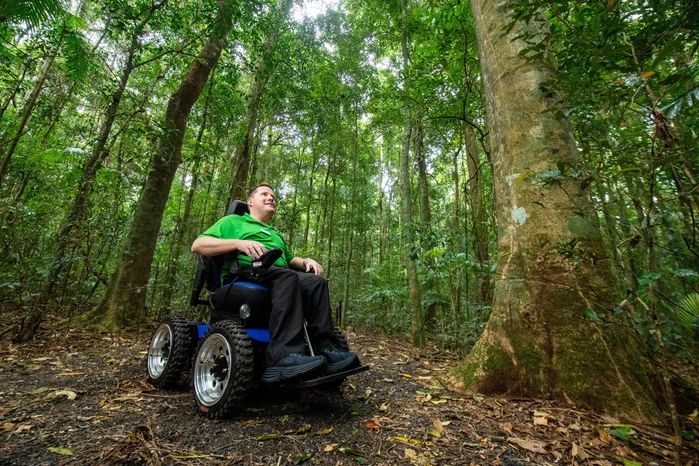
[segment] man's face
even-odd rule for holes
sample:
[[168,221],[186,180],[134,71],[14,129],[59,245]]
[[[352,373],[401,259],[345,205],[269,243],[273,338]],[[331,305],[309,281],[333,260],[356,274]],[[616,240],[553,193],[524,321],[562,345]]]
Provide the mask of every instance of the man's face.
[[254,193],[247,201],[251,214],[256,212],[262,216],[273,215],[276,211],[276,200],[274,192],[270,187],[262,186],[257,189]]

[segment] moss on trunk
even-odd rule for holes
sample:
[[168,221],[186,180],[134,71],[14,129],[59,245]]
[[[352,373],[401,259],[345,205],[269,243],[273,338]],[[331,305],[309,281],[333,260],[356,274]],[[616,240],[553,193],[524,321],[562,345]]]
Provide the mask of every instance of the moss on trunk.
[[495,277],[493,311],[483,335],[457,371],[469,389],[484,392],[563,399],[582,407],[635,420],[657,420],[660,416],[640,352],[632,340],[628,329],[620,325],[595,322],[588,317],[588,309],[611,314],[618,301],[615,277],[598,230],[596,218],[583,181],[565,173],[577,164],[579,157],[571,126],[560,111],[561,97],[548,89],[555,76],[543,58],[527,60],[519,54],[528,45],[521,37],[536,41],[547,34],[548,25],[542,13],[526,23],[518,23],[508,33],[505,28],[511,22],[507,2],[474,0],[472,4],[479,46],[486,99],[497,206],[499,266]]

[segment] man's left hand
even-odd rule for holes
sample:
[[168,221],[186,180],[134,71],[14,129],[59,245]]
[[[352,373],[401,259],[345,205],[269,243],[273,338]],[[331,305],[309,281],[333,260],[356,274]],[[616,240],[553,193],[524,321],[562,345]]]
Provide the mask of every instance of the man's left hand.
[[305,271],[309,273],[312,269],[314,271],[315,275],[322,275],[323,271],[323,267],[317,262],[310,258],[306,258],[308,259],[304,259]]

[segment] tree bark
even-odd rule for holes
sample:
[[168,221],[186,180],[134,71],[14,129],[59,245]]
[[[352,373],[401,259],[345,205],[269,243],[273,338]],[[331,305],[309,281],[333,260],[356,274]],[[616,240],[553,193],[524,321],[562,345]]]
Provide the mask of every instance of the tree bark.
[[416,253],[414,245],[412,210],[412,198],[410,182],[410,147],[412,128],[412,108],[409,98],[411,86],[409,63],[408,37],[409,33],[408,22],[408,11],[407,0],[401,0],[401,42],[403,73],[404,125],[402,141],[401,164],[400,174],[402,199],[402,213],[405,248],[405,263],[407,274],[409,293],[409,305],[411,316],[411,343],[417,347],[424,347],[425,343],[424,318],[420,295],[419,283],[415,259]]
[[511,20],[508,3],[474,0],[472,6],[478,41],[487,109],[497,204],[499,266],[494,286],[493,310],[484,333],[458,369],[462,379],[469,389],[487,393],[505,393],[536,397],[561,398],[585,408],[629,419],[654,422],[661,419],[642,354],[633,341],[628,327],[617,324],[603,326],[586,317],[589,309],[611,313],[619,300],[614,275],[599,232],[591,218],[594,213],[584,185],[570,177],[543,187],[540,179],[563,165],[576,166],[579,156],[568,119],[556,114],[560,99],[541,88],[555,77],[543,58],[526,59],[519,54],[528,46],[526,40],[543,40],[549,28],[542,11],[526,23],[517,22],[508,33],[503,29]]
[[121,258],[113,275],[104,298],[95,311],[103,315],[103,321],[108,329],[136,323],[142,319],[151,264],[165,207],[176,171],[181,161],[182,144],[189,115],[219,59],[231,27],[232,7],[227,0],[217,0],[218,7],[216,27],[197,57],[193,59],[188,70],[179,86],[169,100],[165,115],[164,130],[152,159],[150,169],[134,217]]
[[471,228],[475,258],[479,265],[478,279],[478,301],[485,306],[491,302],[490,281],[489,234],[487,226],[487,211],[484,196],[483,172],[472,126],[465,125],[465,139],[466,155],[469,178],[467,182],[467,194],[470,200]]

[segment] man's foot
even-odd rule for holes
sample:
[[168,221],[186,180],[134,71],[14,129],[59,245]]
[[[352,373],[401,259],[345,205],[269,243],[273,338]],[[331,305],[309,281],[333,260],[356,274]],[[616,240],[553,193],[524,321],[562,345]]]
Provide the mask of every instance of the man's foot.
[[328,349],[321,350],[320,355],[324,357],[328,364],[327,366],[326,375],[330,375],[354,368],[360,366],[360,362],[358,356],[353,352],[345,352],[335,348],[330,348]]
[[278,361],[276,364],[265,369],[262,379],[265,383],[274,383],[298,380],[302,378],[308,378],[314,375],[318,375],[323,373],[327,366],[326,359],[321,356],[307,356],[300,353],[293,353]]

